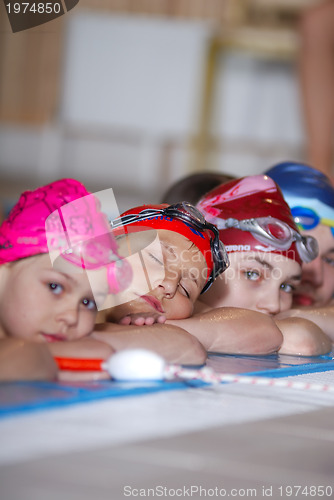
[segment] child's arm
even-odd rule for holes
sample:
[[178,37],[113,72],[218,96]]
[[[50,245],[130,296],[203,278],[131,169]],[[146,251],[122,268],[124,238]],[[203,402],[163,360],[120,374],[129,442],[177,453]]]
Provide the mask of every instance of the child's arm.
[[281,332],[271,317],[261,313],[244,309],[228,307],[211,309],[205,312],[196,314],[190,318],[179,320],[167,320],[167,324],[169,324],[181,327],[197,338],[203,345],[207,351],[230,354],[269,354],[277,351],[281,346],[283,339]]
[[57,374],[57,366],[46,344],[30,342],[21,339],[8,338],[0,340],[0,381],[35,380],[51,380],[56,378]]
[[55,342],[47,344],[53,356],[58,357],[78,358],[93,359],[107,359],[112,355],[114,351],[111,346],[105,343],[88,336],[80,339],[71,341]]
[[126,326],[110,323],[96,325],[92,337],[102,342],[107,342],[115,351],[131,348],[140,348],[152,350],[163,357],[168,363],[187,364],[203,364],[206,359],[206,351],[199,341],[194,337],[181,328],[177,326],[162,324],[154,324],[150,326]]
[[330,303],[330,305],[322,307],[312,307],[293,308],[286,311],[277,315],[275,318],[279,319],[279,320],[287,318],[304,318],[314,323],[334,342],[334,305]]
[[280,320],[276,320],[276,324],[280,329],[283,335],[283,342],[279,352],[281,354],[285,354],[305,356],[316,356],[328,353],[332,348],[332,343],[330,338],[313,322],[303,318],[296,317],[293,317]]

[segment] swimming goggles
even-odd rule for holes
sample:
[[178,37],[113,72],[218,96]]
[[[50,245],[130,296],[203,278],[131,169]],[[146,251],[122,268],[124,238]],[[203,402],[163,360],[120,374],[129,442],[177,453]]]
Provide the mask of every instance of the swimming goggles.
[[291,228],[288,224],[270,216],[269,217],[255,218],[240,220],[230,218],[225,220],[221,219],[217,219],[217,225],[218,229],[225,229],[234,228],[250,232],[258,241],[267,245],[270,244],[278,250],[288,250],[294,241],[300,256],[303,262],[309,262],[315,259],[318,254],[318,244],[315,238],[311,236],[303,236],[298,232]]
[[226,250],[223,244],[219,239],[219,232],[216,226],[206,221],[205,217],[198,209],[188,202],[182,202],[168,206],[163,209],[145,209],[137,214],[129,214],[118,218],[112,221],[112,229],[122,225],[124,226],[147,219],[159,216],[166,216],[183,222],[192,228],[201,232],[208,231],[210,234],[210,244],[213,261],[213,269],[208,280],[205,285],[201,293],[206,292],[215,279],[229,267],[230,263]]
[[323,218],[319,217],[317,213],[312,209],[300,206],[291,208],[291,212],[294,218],[296,224],[303,230],[310,230],[315,228],[318,224],[322,224],[330,227],[334,237],[334,220],[332,219]]

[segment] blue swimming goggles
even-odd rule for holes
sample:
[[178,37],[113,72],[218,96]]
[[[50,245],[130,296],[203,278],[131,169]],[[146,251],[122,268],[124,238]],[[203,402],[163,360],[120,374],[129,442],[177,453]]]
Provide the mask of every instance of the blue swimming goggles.
[[145,219],[159,215],[170,217],[188,224],[189,226],[202,232],[206,230],[210,232],[210,244],[214,266],[211,274],[201,293],[206,292],[215,279],[229,267],[230,263],[226,250],[223,244],[219,239],[219,232],[216,226],[206,221],[205,217],[198,209],[188,202],[184,201],[167,207],[162,209],[153,209],[149,208],[143,210],[137,214],[129,214],[118,218],[112,221],[112,227],[126,226],[134,222],[138,222]]
[[300,206],[296,206],[291,209],[291,212],[294,218],[295,222],[301,230],[310,230],[316,228],[320,224],[324,225],[329,226],[334,237],[334,220],[325,218],[320,218],[316,212],[312,209]]

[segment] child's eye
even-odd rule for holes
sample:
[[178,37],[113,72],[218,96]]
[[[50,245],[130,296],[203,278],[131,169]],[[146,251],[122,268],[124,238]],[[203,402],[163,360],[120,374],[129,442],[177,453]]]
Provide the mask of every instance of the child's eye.
[[48,285],[51,291],[56,295],[60,295],[64,290],[63,286],[57,283],[49,283]]
[[243,272],[248,280],[255,281],[259,279],[260,277],[260,273],[256,271],[249,271],[251,270]]
[[92,310],[96,310],[96,304],[94,300],[88,299],[86,298],[82,300],[82,303],[87,309]]
[[334,257],[323,257],[323,260],[326,264],[330,264],[329,265],[334,267]]
[[295,291],[295,287],[292,285],[287,283],[283,283],[280,285],[280,289],[285,292],[288,293],[293,293]]

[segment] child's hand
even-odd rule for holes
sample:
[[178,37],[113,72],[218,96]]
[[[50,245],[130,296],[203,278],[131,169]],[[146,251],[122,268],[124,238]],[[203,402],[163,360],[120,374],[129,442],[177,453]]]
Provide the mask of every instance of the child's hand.
[[144,313],[137,313],[131,314],[126,316],[119,320],[119,325],[132,325],[141,326],[145,325],[150,326],[154,324],[154,323],[158,323],[163,324],[166,320],[166,316],[160,314]]

